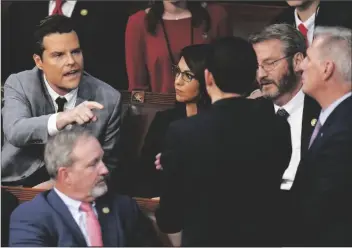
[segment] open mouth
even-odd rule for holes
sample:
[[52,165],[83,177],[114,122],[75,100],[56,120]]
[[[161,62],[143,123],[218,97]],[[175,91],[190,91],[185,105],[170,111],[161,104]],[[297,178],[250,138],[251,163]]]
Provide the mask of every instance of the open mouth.
[[80,70],[72,70],[63,74],[65,75],[63,76],[68,77],[76,77],[80,75]]

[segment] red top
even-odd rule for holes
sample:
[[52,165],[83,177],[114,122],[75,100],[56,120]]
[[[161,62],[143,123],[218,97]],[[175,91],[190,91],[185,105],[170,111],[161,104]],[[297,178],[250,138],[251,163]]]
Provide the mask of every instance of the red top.
[[[172,67],[162,27],[160,23],[157,25],[155,37],[148,33],[146,29],[145,20],[146,12],[142,10],[130,16],[127,24],[125,37],[126,61],[127,71],[129,83],[129,90],[141,90],[164,93],[169,93],[174,92],[174,77],[172,74]],[[225,10],[222,6],[216,4],[212,4],[207,7],[211,20],[211,27],[206,38],[203,34],[203,27],[193,28],[193,43],[196,44],[208,43],[219,37],[228,36],[232,35],[232,31],[229,24],[228,16]],[[175,61],[178,63],[180,51],[186,46],[191,45],[191,33],[190,28],[191,22],[191,18],[176,20],[164,20],[166,32],[168,37]]]

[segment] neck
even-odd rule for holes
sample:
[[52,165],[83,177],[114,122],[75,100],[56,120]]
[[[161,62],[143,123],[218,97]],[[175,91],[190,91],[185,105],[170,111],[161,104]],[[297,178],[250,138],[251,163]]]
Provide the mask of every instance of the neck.
[[296,8],[298,16],[302,22],[304,22],[309,19],[312,15],[316,13],[318,7],[320,2],[320,0],[314,0],[312,1],[307,1],[300,6]]
[[316,100],[319,104],[321,106],[322,110],[325,110],[327,108],[334,102],[346,94],[350,92],[351,92],[351,82],[348,84],[346,81],[346,86],[342,87],[341,88],[332,90],[333,89],[328,88],[324,90],[313,96],[312,97],[316,99]]
[[163,1],[164,8],[164,12],[171,15],[178,15],[184,13],[188,11],[187,9],[187,5],[186,1],[180,1],[177,3],[172,3],[168,1]]
[[288,103],[292,98],[296,96],[299,91],[301,90],[302,84],[303,83],[299,83],[295,89],[285,94],[284,94],[277,98],[273,100],[274,104],[281,107]]
[[213,96],[211,96],[212,104],[213,104],[218,101],[224,99],[237,97],[241,97],[241,95],[236,93],[229,93],[221,92]]
[[196,103],[187,103],[186,106],[186,111],[187,117],[189,117],[197,114],[197,107]]

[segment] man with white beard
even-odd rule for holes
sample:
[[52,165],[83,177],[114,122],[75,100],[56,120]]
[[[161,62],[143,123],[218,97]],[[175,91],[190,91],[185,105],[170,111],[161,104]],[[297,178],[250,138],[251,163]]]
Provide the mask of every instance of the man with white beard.
[[47,170],[54,183],[53,189],[39,194],[32,200],[21,205],[13,212],[10,222],[10,246],[52,246],[59,247],[66,246],[70,247],[77,246],[157,246],[158,242],[151,223],[140,211],[135,201],[127,196],[107,194],[108,188],[105,180],[108,175],[108,170],[102,160],[104,152],[98,140],[92,135],[84,131],[75,129],[71,131],[62,131],[55,136],[47,143],[44,156]]

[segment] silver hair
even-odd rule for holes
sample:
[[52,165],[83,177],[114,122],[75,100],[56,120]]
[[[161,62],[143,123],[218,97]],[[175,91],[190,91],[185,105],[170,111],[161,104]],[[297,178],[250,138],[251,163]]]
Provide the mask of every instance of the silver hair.
[[88,137],[92,135],[88,133],[90,132],[85,131],[81,128],[77,128],[70,130],[64,130],[49,139],[46,145],[44,153],[44,157],[46,168],[50,177],[55,179],[57,175],[59,167],[68,167],[72,165],[74,161],[71,154],[78,140],[83,137]]
[[319,47],[320,51],[320,56],[323,58],[328,58],[333,60],[337,69],[342,76],[344,80],[350,83],[352,80],[351,76],[352,71],[351,66],[352,68],[352,55],[351,51],[352,43],[352,30],[347,28],[341,27],[327,27],[319,26],[315,29],[314,36],[315,39],[320,37],[324,40]]
[[251,34],[248,39],[251,44],[255,44],[266,41],[271,40],[280,40],[283,46],[284,52],[286,56],[293,55],[299,52],[305,56],[307,47],[306,45],[306,41],[303,35],[295,28],[291,25],[282,23],[283,24],[275,24],[267,26],[259,32]]

